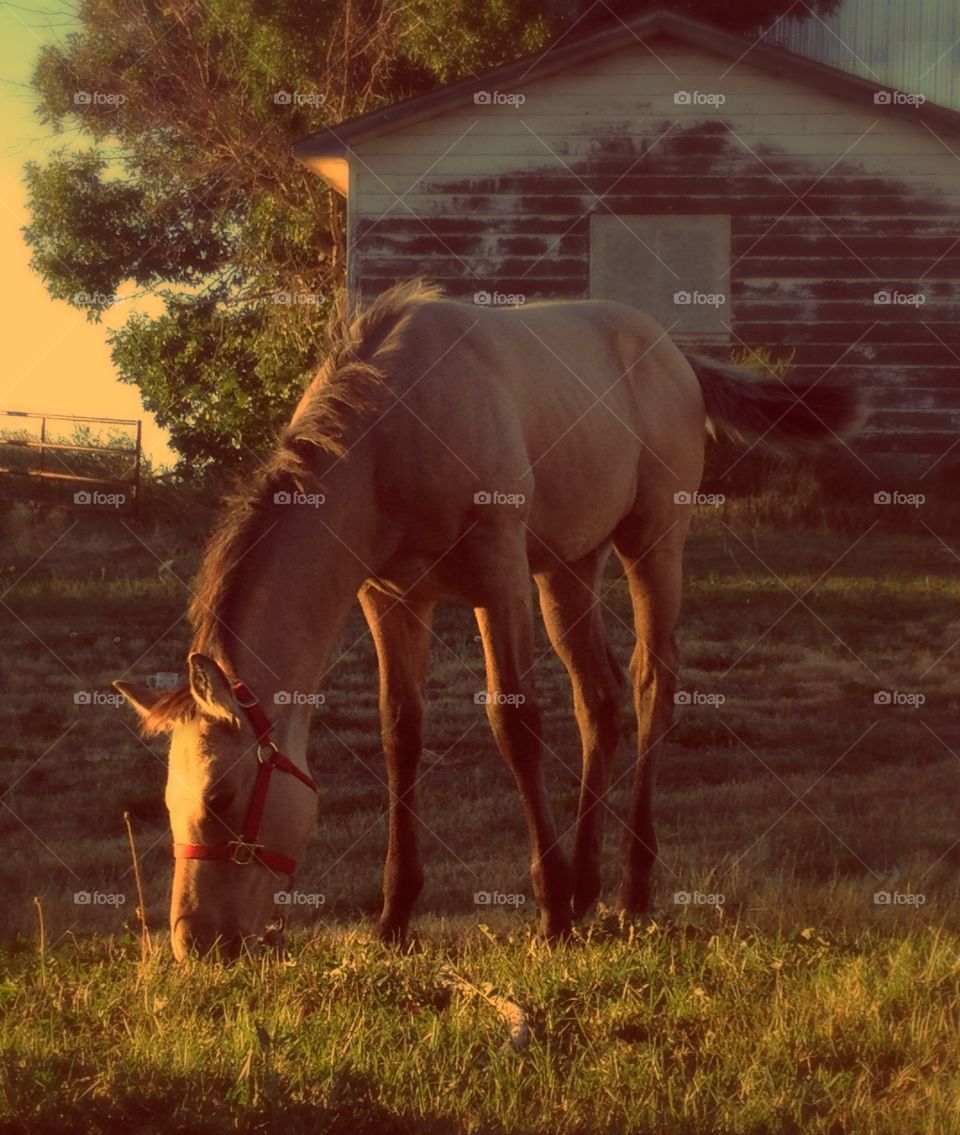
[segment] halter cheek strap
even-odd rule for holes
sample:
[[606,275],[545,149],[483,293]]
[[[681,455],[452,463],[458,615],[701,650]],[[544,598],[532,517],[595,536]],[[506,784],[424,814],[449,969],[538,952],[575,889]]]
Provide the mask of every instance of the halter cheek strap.
[[293,875],[296,868],[295,859],[266,849],[257,841],[273,769],[290,774],[316,793],[318,789],[315,781],[278,750],[276,744],[268,737],[274,727],[256,697],[240,679],[233,679],[232,686],[236,698],[257,738],[258,775],[243,826],[241,838],[217,844],[173,844],[173,858],[191,859],[224,860],[241,866],[256,863],[277,872]]

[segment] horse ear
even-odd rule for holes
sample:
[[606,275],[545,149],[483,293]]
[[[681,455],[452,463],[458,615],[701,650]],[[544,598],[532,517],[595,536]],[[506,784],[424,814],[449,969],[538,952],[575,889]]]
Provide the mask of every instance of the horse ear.
[[142,719],[146,720],[151,714],[153,709],[163,692],[143,686],[120,680],[112,681],[113,686],[137,712]]
[[239,724],[239,707],[227,676],[217,662],[210,657],[198,652],[192,652],[188,659],[188,673],[190,689],[201,711],[214,719],[227,721],[232,724]]

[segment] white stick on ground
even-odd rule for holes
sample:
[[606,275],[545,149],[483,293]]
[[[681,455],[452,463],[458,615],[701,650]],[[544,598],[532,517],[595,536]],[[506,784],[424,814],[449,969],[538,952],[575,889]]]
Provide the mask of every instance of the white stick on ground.
[[517,1051],[526,1047],[530,1039],[530,1031],[525,1012],[518,1004],[493,992],[493,986],[480,988],[459,975],[451,967],[443,967],[440,976],[444,984],[473,996],[481,998],[493,1007],[507,1024],[509,1032],[508,1044]]

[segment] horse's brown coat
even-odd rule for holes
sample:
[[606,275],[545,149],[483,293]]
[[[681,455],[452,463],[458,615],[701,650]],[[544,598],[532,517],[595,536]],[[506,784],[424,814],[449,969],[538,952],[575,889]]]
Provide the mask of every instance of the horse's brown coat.
[[[656,749],[669,724],[678,662],[674,633],[681,595],[681,553],[701,475],[706,426],[793,452],[829,442],[856,427],[856,398],[828,387],[797,390],[699,359],[690,364],[658,325],[638,311],[608,302],[543,303],[507,310],[460,304],[414,282],[388,292],[344,334],[341,348],[307,390],[279,445],[247,492],[231,506],[207,550],[191,608],[195,649],[244,679],[273,712],[276,691],[313,691],[334,662],[335,643],[358,591],[379,657],[381,724],[391,791],[389,841],[380,932],[402,937],[421,883],[415,791],[432,610],[446,598],[474,606],[484,647],[490,725],[520,789],[532,845],[531,875],[545,933],[561,936],[598,896],[603,798],[615,746],[622,676],[606,642],[597,590],[611,547],[620,558],[629,584],[638,639],[630,665],[639,732],[636,784],[623,831],[620,903],[628,913],[645,908],[656,850],[651,804]],[[150,730],[173,730],[167,798],[176,839],[191,843],[236,830],[249,796],[255,758],[226,682],[195,686],[209,662],[194,657],[190,693],[155,694],[122,684]],[[532,575],[548,634],[570,675],[583,747],[583,777],[571,868],[552,822],[541,776],[540,724],[534,688]],[[175,950],[253,936],[266,920],[281,882],[263,868],[177,860],[171,917]],[[293,782],[270,800],[262,832],[265,844],[295,857],[310,832],[312,799]],[[303,767],[309,712],[292,704],[276,708],[278,743]],[[323,494],[322,503],[276,503],[276,494]]]

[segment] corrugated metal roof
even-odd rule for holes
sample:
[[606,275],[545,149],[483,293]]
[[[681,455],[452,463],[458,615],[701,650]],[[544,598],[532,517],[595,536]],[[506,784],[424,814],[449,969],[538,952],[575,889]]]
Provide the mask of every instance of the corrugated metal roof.
[[[588,36],[571,40],[492,70],[322,130],[294,144],[294,155],[309,165],[318,160],[350,154],[353,142],[411,125],[471,96],[480,86],[515,84],[551,73],[573,63],[579,63],[647,36],[666,35],[730,57],[735,63],[744,58],[754,65],[873,107],[876,90],[890,86],[908,93],[924,93],[909,84],[923,81],[931,85],[938,74],[946,74],[955,89],[954,49],[943,55],[953,41],[941,40],[939,32],[920,18],[920,9],[925,5],[952,16],[952,23],[944,14],[943,27],[960,24],[960,7],[951,13],[946,6],[959,0],[910,0],[909,9],[903,0],[847,0],[847,6],[833,17],[836,28],[813,17],[806,26],[791,27],[784,21],[751,48],[749,40],[698,20],[657,9]],[[951,101],[927,96],[927,105],[916,108],[897,103],[888,106],[889,111],[952,133],[960,132],[960,100],[954,88]],[[883,50],[893,61],[901,50],[892,40],[894,26],[912,35],[907,44],[928,44],[901,81],[887,78],[876,57]],[[860,23],[864,12],[883,8],[891,14],[886,23],[868,20],[869,35]],[[786,46],[777,37],[797,36],[796,45]],[[818,58],[817,49],[831,54],[828,60]],[[811,36],[806,50],[800,47],[804,36]],[[935,52],[929,45],[940,44]],[[863,55],[875,57],[871,63]]]
[[834,15],[824,20],[814,16],[801,21],[789,17],[771,25],[763,35],[763,41],[796,53],[907,93],[924,95],[929,101],[954,109],[960,109],[960,4],[955,0],[846,0]]

